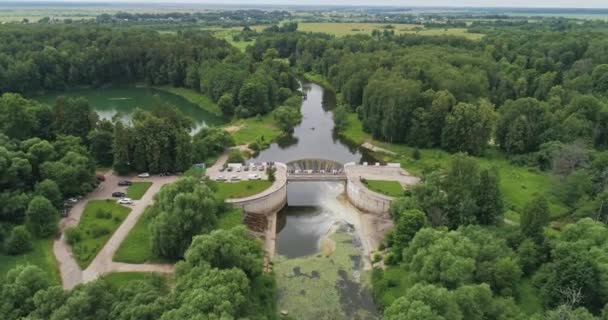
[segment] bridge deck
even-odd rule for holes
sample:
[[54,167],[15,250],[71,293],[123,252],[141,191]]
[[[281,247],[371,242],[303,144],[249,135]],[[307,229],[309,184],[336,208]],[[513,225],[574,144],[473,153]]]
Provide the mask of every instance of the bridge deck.
[[287,174],[287,181],[343,181],[347,180],[346,174]]

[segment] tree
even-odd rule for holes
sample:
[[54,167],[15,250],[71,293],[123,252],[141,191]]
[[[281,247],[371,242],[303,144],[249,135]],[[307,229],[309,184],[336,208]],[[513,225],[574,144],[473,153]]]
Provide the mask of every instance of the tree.
[[392,238],[392,251],[397,261],[400,261],[403,249],[407,247],[409,243],[414,237],[419,230],[428,225],[426,215],[420,210],[411,209],[401,213],[396,218],[396,222]]
[[476,161],[472,158],[463,154],[458,154],[453,156],[446,172],[443,187],[447,195],[447,208],[448,226],[454,229],[461,225],[465,225],[477,222],[478,202],[476,197],[479,193],[480,178],[479,177],[479,167]]
[[275,110],[273,114],[276,121],[278,125],[284,132],[288,132],[292,131],[295,126],[301,121],[302,117],[301,113],[298,109],[286,106],[280,106]]
[[45,289],[49,286],[48,277],[43,270],[36,266],[32,265],[20,265],[7,272],[6,277],[0,281],[0,293],[2,297],[0,301],[0,312],[5,320],[18,320],[26,317],[35,309],[34,298],[36,293],[41,290]]
[[479,184],[476,196],[478,209],[477,216],[477,221],[479,224],[490,225],[497,224],[502,222],[503,212],[503,197],[500,188],[500,183],[498,170],[494,168],[495,169],[486,169],[481,171],[480,176]]
[[547,121],[547,106],[534,98],[524,98],[513,101],[508,101],[500,110],[500,115],[496,130],[496,138],[499,145],[507,152],[513,154],[527,153],[537,151],[545,136],[543,136],[548,128]]
[[527,275],[531,274],[535,271],[542,261],[542,259],[539,246],[533,241],[529,239],[525,239],[520,245],[517,250],[518,252],[518,259],[521,266],[522,271]]
[[26,226],[35,236],[42,237],[47,237],[52,235],[57,231],[59,216],[57,210],[49,200],[42,196],[35,196],[30,202],[26,214]]
[[91,153],[95,159],[98,165],[103,166],[108,166],[112,165],[114,155],[113,154],[113,138],[114,140],[113,131],[114,129],[112,125],[111,127],[100,129],[99,128],[89,132],[87,136],[89,143],[89,149]]
[[444,149],[454,152],[467,152],[473,155],[480,155],[484,152],[491,135],[496,117],[492,106],[486,102],[482,102],[478,106],[471,104],[463,103],[457,104],[446,118],[445,126],[443,130],[442,145]]
[[232,117],[234,114],[234,101],[233,96],[229,93],[225,93],[227,94],[222,95],[218,101],[217,104],[223,115],[227,117]]
[[545,198],[541,196],[535,196],[525,207],[523,211],[520,223],[520,229],[523,235],[533,240],[538,244],[542,244],[544,240],[544,226],[548,223],[549,217],[549,209],[548,204]]
[[5,251],[11,255],[15,255],[22,254],[31,250],[32,248],[32,241],[31,236],[24,226],[15,226],[12,230],[8,238],[5,242]]

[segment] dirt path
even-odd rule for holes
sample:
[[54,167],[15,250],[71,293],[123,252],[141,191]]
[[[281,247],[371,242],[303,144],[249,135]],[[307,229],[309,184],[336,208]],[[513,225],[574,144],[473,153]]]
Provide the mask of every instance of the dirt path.
[[[164,185],[175,181],[178,177],[174,176],[164,177],[153,176],[145,180],[132,177],[118,177],[111,172],[106,175],[106,180],[94,191],[89,194],[73,207],[68,218],[63,219],[60,223],[61,237],[54,242],[53,249],[60,271],[64,289],[70,289],[81,283],[92,281],[104,274],[112,272],[121,272],[126,269],[130,272],[172,272],[172,266],[164,265],[130,265],[112,262],[112,258],[122,242],[137,222],[143,213],[145,208],[153,203],[154,196]],[[80,269],[71,252],[71,247],[66,243],[64,231],[68,228],[78,225],[87,202],[91,200],[106,199],[111,198],[111,192],[124,189],[116,186],[119,181],[124,179],[135,181],[148,181],[153,183],[142,199],[134,201],[134,205],[130,206],[132,210],[124,221],[114,233],[91,263],[84,271]]]

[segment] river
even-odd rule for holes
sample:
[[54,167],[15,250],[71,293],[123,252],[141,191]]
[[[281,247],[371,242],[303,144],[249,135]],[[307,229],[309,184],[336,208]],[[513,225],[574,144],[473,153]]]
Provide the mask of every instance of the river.
[[[344,198],[344,185],[340,183],[291,182],[288,189],[288,206],[279,213],[277,225],[276,255],[274,269],[279,290],[279,309],[284,310],[297,319],[378,319],[378,314],[367,285],[368,273],[363,269],[370,264],[361,240],[361,229],[360,212]],[[343,141],[334,133],[334,124],[331,110],[335,103],[335,96],[316,84],[305,83],[301,86],[305,97],[301,108],[303,120],[294,130],[292,136],[281,139],[255,157],[252,161],[278,161],[286,163],[303,159],[323,159],[343,163],[373,160],[358,148]]]

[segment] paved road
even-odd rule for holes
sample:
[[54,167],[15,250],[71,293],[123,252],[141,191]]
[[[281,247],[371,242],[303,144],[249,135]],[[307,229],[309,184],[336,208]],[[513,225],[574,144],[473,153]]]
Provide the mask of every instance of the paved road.
[[[91,281],[106,273],[115,272],[121,272],[125,270],[136,272],[172,272],[172,267],[168,265],[130,265],[112,262],[112,257],[143,213],[145,208],[153,203],[153,198],[163,185],[173,182],[179,177],[174,176],[164,177],[153,176],[146,179],[142,179],[135,177],[119,177],[110,172],[106,176],[106,181],[102,182],[97,189],[89,194],[73,207],[68,218],[64,218],[60,223],[61,237],[54,242],[53,247],[54,253],[59,265],[63,285],[64,289],[70,289],[81,283]],[[129,206],[132,210],[129,214],[91,263],[84,271],[80,269],[72,255],[70,246],[65,241],[64,231],[70,227],[77,226],[87,202],[91,200],[106,199],[111,198],[111,193],[115,191],[124,191],[127,187],[118,187],[117,183],[121,180],[142,181],[154,182],[141,200],[136,200],[133,205]]]

